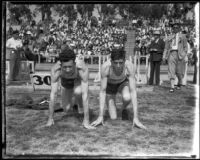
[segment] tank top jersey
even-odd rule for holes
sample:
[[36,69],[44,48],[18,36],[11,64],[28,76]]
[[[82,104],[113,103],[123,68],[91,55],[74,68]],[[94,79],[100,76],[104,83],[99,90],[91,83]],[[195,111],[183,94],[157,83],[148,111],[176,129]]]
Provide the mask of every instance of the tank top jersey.
[[78,69],[76,67],[73,73],[73,71],[68,73],[61,69],[61,85],[65,88],[66,88],[70,89],[74,87],[74,85],[75,81],[80,80],[80,77],[78,73]]
[[109,70],[109,73],[107,83],[110,84],[119,84],[125,81],[126,79],[127,81],[127,75],[125,73],[125,66],[122,73],[122,74],[118,76],[114,73],[112,65]]

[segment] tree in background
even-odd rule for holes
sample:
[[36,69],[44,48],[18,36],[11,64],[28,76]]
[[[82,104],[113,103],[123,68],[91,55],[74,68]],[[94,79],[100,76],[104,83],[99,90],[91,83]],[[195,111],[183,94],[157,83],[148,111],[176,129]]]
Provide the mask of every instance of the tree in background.
[[15,24],[19,25],[22,24],[23,21],[31,21],[33,18],[31,11],[29,8],[29,5],[23,5],[19,4],[21,5],[17,4],[17,5],[10,2],[7,2],[7,6],[6,6],[8,9],[8,13],[6,14],[10,14],[6,16],[9,17],[7,20],[10,24]]
[[97,4],[96,6],[95,4],[96,10],[97,8],[98,13],[100,16],[101,22],[102,20],[102,25],[103,25],[107,26],[112,24],[112,20],[113,20],[116,13],[116,7],[118,7],[114,4]]
[[96,17],[94,16],[92,16],[91,19],[91,26],[97,27],[98,25],[98,21]]
[[167,10],[166,9],[165,3],[164,5],[162,4],[153,4],[151,7],[151,18],[157,19],[161,19],[163,15],[165,15]]
[[96,5],[96,8],[100,16],[102,21],[106,20],[111,16],[112,16],[116,13],[115,10],[115,5],[113,4],[100,4]]
[[86,20],[88,20],[92,15],[92,13],[94,9],[94,4],[79,4],[75,5],[77,6],[77,11],[80,13],[81,17],[82,18]]
[[41,17],[42,21],[46,21],[44,20],[51,21],[52,19],[51,15],[52,13],[51,9],[53,6],[53,4],[38,4],[40,5],[36,5],[36,7],[33,14],[34,14],[35,17],[38,13],[41,13]]

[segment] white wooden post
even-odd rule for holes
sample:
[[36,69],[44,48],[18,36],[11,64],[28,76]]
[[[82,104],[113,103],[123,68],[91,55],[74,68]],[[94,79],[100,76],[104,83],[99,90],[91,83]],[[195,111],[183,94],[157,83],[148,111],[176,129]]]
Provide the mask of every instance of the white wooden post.
[[187,74],[188,66],[188,62],[186,62],[185,65],[185,71],[184,76],[182,82],[183,85],[187,85]]
[[6,60],[6,81],[8,79],[10,75],[9,76],[10,72],[10,67],[9,60]]
[[141,81],[140,70],[140,52],[138,52],[137,57],[137,62],[138,60],[137,67],[137,73],[138,77],[137,81],[140,82]]
[[41,63],[41,58],[40,51],[36,52],[38,53],[38,59],[39,57],[38,63]]
[[145,70],[146,77],[145,75],[146,79],[146,84],[148,84],[148,68],[149,70],[148,65],[148,56],[146,54],[146,59],[145,57],[146,61]]
[[[147,85],[150,77],[150,71],[151,69],[150,62],[148,62],[148,67],[147,80]],[[149,57],[148,58],[149,60]]]

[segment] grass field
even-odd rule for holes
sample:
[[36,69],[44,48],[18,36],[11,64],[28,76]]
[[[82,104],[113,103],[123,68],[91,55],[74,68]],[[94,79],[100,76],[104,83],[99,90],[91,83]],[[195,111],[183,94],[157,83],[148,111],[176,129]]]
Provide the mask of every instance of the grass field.
[[[81,125],[82,118],[74,114],[65,115],[63,112],[56,112],[54,116],[55,125],[51,127],[42,127],[47,122],[48,110],[37,110],[20,108],[18,105],[6,106],[6,155],[26,155],[30,154],[37,155],[53,155],[57,154],[72,155],[88,155],[90,156],[95,155],[128,156],[151,155],[181,155],[184,153],[190,155],[193,143],[193,134],[195,114],[195,102],[196,96],[194,87],[183,87],[180,91],[178,90],[174,93],[169,93],[169,83],[165,83],[161,86],[155,86],[152,92],[138,92],[138,106],[139,118],[144,125],[148,127],[148,131],[142,130],[136,127],[132,128],[132,121],[122,121],[121,119],[120,96],[117,101],[118,115],[118,120],[110,120],[107,111],[105,115],[105,126],[98,126],[96,130],[86,130]],[[99,106],[98,91],[90,91],[89,97],[90,113],[90,122],[96,120],[98,114]],[[15,94],[7,96],[10,98],[20,96]],[[45,93],[48,97],[49,92]]]

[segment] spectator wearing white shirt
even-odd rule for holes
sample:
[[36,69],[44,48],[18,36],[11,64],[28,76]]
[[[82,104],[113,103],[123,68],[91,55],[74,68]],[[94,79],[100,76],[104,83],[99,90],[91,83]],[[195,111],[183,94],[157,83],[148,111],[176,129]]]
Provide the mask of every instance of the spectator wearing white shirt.
[[9,62],[10,68],[10,72],[9,72],[7,84],[9,84],[10,81],[14,81],[18,80],[18,77],[17,77],[19,73],[20,67],[20,49],[22,46],[22,40],[19,39],[19,32],[20,31],[16,30],[12,32],[14,33],[13,34],[11,38],[7,40],[6,44],[6,48],[11,50],[10,53],[10,58]]

